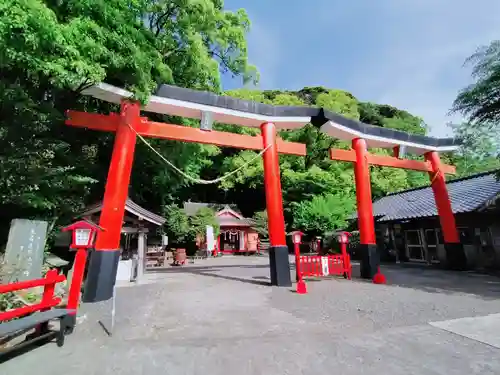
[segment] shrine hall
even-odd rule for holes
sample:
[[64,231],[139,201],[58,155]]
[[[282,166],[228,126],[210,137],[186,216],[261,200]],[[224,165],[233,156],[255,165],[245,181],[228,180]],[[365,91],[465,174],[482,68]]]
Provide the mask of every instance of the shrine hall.
[[[259,238],[259,234],[253,227],[254,221],[250,218],[245,218],[235,205],[227,205],[192,202],[185,202],[183,207],[186,215],[191,216],[196,214],[200,208],[207,207],[211,208],[216,212],[215,216],[220,228],[220,232],[217,238],[217,251],[223,254],[254,253],[258,252]],[[203,248],[204,244],[199,243],[199,247]]]

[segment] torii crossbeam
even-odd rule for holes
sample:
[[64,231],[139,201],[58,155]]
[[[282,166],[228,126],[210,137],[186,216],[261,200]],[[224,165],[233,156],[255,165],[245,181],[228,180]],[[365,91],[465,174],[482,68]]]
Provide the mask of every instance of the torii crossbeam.
[[[357,160],[355,169],[358,201],[358,212],[365,213],[359,224],[366,251],[362,263],[363,277],[372,277],[378,266],[378,256],[371,246],[375,243],[365,226],[371,220],[373,226],[368,161],[374,162],[378,158],[366,157],[366,147],[392,147],[405,146],[409,152],[433,155],[432,168],[427,164],[410,164],[427,171],[451,170],[449,166],[435,167],[439,162],[438,152],[455,150],[458,144],[452,139],[439,139],[413,135],[360,123],[319,108],[274,106],[226,97],[204,92],[163,85],[142,109],[146,112],[152,112],[199,119],[207,116],[216,122],[261,128],[261,136],[252,136],[215,131],[210,128],[204,130],[176,125],[154,122],[140,116],[141,106],[132,100],[132,92],[102,83],[86,89],[83,93],[108,102],[121,104],[120,114],[103,115],[68,111],[66,124],[73,126],[115,132],[115,141],[104,194],[103,204],[99,225],[106,230],[99,232],[89,268],[84,298],[87,303],[107,300],[112,296],[119,257],[120,234],[131,173],[137,134],[142,136],[201,143],[245,149],[263,150],[264,179],[270,241],[270,263],[271,285],[289,287],[291,283],[283,210],[278,153],[304,156],[307,148],[303,144],[283,141],[276,134],[277,129],[298,129],[309,123],[319,126],[323,132],[340,139],[353,139],[354,151],[346,151],[343,155],[344,159]],[[449,200],[439,201],[442,206],[450,206]],[[411,162],[399,160],[399,164]],[[383,164],[383,160],[379,157],[378,162]]]

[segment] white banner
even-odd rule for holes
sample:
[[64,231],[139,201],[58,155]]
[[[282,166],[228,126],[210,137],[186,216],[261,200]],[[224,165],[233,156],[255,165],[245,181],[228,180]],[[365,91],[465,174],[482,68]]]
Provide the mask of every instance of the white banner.
[[323,276],[327,276],[329,275],[329,271],[328,256],[323,256],[322,258],[321,256],[321,260],[322,272]]
[[206,227],[206,238],[207,250],[213,251],[215,248],[215,241],[213,227],[208,225]]

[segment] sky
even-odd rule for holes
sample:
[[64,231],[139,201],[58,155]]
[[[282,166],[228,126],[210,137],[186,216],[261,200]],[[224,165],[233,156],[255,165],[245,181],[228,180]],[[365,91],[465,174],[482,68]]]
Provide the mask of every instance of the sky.
[[[494,0],[298,0],[225,0],[225,8],[231,10],[245,8],[253,25],[248,37],[249,62],[256,65],[261,75],[259,88],[297,90],[307,86],[321,86],[349,91],[360,100],[392,105],[423,118],[430,128],[430,135],[441,137],[448,136],[452,133],[445,123],[462,121],[459,115],[447,116],[447,114],[459,90],[472,82],[470,66],[464,66],[464,62],[479,46],[488,44],[495,39],[500,39],[500,0]],[[241,87],[241,81],[225,77],[223,83],[225,89]]]

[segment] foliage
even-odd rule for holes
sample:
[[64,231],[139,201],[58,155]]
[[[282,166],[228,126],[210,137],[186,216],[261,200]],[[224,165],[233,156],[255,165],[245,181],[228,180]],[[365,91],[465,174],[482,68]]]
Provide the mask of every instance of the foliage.
[[216,219],[214,210],[208,207],[204,207],[199,210],[192,216],[188,216],[183,209],[174,204],[170,204],[165,206],[163,210],[164,217],[166,218],[166,223],[164,224],[166,233],[174,244],[183,244],[195,241],[198,236],[205,238],[206,230],[206,226],[209,225],[214,228],[214,235],[217,236],[220,231],[220,227]]
[[377,126],[390,128],[414,134],[425,135],[429,129],[422,119],[407,112],[388,105],[380,105],[372,103],[360,103],[359,106],[360,116],[360,120],[365,123]]
[[229,72],[235,75],[242,75],[244,82],[259,80],[256,68],[248,64],[248,60],[246,44],[246,35],[250,28],[250,22],[245,11],[241,9],[235,12],[223,10],[223,0],[147,0],[146,24],[158,42],[160,52],[167,64],[173,70],[173,80],[177,86],[220,91],[220,71]]
[[[64,114],[67,109],[106,113],[117,110],[117,106],[81,96],[81,91],[93,83],[104,81],[131,90],[143,103],[160,82],[221,93],[221,72],[242,77],[242,82],[257,81],[258,73],[248,61],[246,36],[251,26],[245,10],[225,11],[221,0],[67,0],[5,0],[0,5],[0,143],[0,229],[0,248],[6,237],[10,221],[14,216],[49,220],[54,228],[68,221],[86,205],[101,200],[112,149],[113,135],[64,126]],[[129,194],[134,201],[153,211],[162,210],[167,219],[166,229],[171,238],[181,242],[192,241],[196,233],[202,234],[207,223],[215,224],[213,214],[205,210],[189,219],[178,205],[189,199],[205,202],[237,204],[246,218],[253,216],[262,235],[267,234],[262,160],[256,160],[231,178],[216,185],[193,185],[168,167],[143,144],[138,142]],[[351,163],[331,162],[327,152],[332,147],[349,148],[350,144],[330,138],[310,124],[301,129],[279,132],[283,139],[307,144],[307,157],[280,156],[281,180],[287,230],[300,229],[316,233],[340,228],[353,210],[355,192]],[[388,105],[360,102],[350,92],[322,87],[307,87],[297,91],[239,89],[221,94],[268,104],[321,106],[350,118],[374,125],[425,135],[428,129],[421,118]],[[256,152],[221,148],[214,146],[150,139],[151,145],[183,171],[197,178],[212,179],[235,169],[255,157]],[[475,129],[492,128],[498,124],[496,102],[498,62],[498,43],[484,51],[475,71],[478,82],[463,92],[454,109],[470,115],[473,120],[456,131],[462,134],[472,131],[476,144],[486,144]],[[373,167],[371,176],[373,198],[395,191],[429,183],[427,175],[417,172]],[[446,159],[458,165],[458,176],[496,165],[493,159],[465,150]],[[200,121],[150,113],[152,120],[198,127]],[[216,129],[236,133],[258,135],[260,130],[225,124],[215,124]],[[481,101],[484,93],[489,101]]]
[[498,157],[498,145],[492,137],[484,133],[484,129],[475,127],[466,122],[460,124],[450,125],[454,132],[455,136],[461,139],[462,144],[459,150],[452,154],[447,154],[443,156],[443,160],[448,163],[456,166],[459,176],[466,176],[477,173],[496,169],[500,168],[500,160]]
[[463,139],[464,143],[462,154],[469,162],[466,169],[472,171],[476,170],[478,162],[480,164],[479,169],[498,168],[498,159],[500,152],[500,40],[495,40],[486,46],[482,46],[466,60],[466,64],[473,65],[472,76],[475,82],[461,90],[453,104],[452,112],[460,113],[466,117],[467,121],[457,125],[452,125],[455,135]]
[[[13,217],[39,218],[64,223],[87,204],[101,199],[111,152],[113,135],[64,127],[64,112],[69,109],[103,112],[116,111],[116,106],[80,96],[80,91],[94,83],[103,81],[131,90],[136,98],[144,102],[159,83],[168,83],[220,92],[220,72],[227,71],[246,80],[259,78],[255,68],[248,64],[245,36],[251,25],[244,11],[224,11],[220,0],[150,0],[126,1],[70,0],[66,1],[46,0],[6,0],[0,4],[0,93],[2,100],[0,107],[0,206],[1,242],[5,241],[9,223]],[[138,145],[134,160],[142,166],[133,170],[131,194],[133,199],[151,209],[183,200],[191,193],[186,182],[162,164],[142,145]],[[211,165],[210,158],[221,150],[212,146],[153,140],[153,145],[180,167],[195,176]],[[195,126],[197,121],[156,116],[156,120]]]
[[259,211],[255,212],[252,218],[253,222],[254,222],[252,226],[263,239],[267,239],[269,236],[268,229],[268,225],[267,212],[268,211],[264,210],[263,211]]
[[190,231],[193,240],[198,236],[199,236],[205,240],[206,232],[206,226],[212,226],[214,231],[215,238],[220,232],[220,227],[216,219],[215,212],[214,210],[208,207],[203,207],[198,210],[195,215],[189,217]]
[[500,123],[500,40],[495,40],[487,46],[482,46],[471,56],[466,61],[467,64],[473,64],[472,78],[476,81],[462,90],[454,101],[452,111],[461,113],[466,116],[471,124],[479,123],[488,126],[498,126]]
[[[0,293],[0,312],[6,311],[24,306],[23,302],[17,297],[16,293],[12,292],[7,293]],[[0,282],[4,284],[14,282],[12,274],[14,274],[13,269],[8,267],[4,262],[2,256],[0,256]]]
[[166,219],[166,221],[164,225],[165,231],[169,237],[170,241],[173,243],[182,243],[189,239],[190,239],[190,230],[191,230],[188,216],[186,214],[183,209],[174,204],[164,206],[163,210],[163,214]]
[[351,213],[355,210],[355,201],[354,196],[340,192],[336,194],[316,195],[311,200],[298,203],[294,209],[294,228],[308,233],[314,235],[318,235],[322,236],[326,233],[342,227],[346,224],[346,220]]

